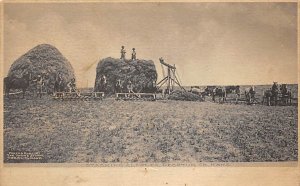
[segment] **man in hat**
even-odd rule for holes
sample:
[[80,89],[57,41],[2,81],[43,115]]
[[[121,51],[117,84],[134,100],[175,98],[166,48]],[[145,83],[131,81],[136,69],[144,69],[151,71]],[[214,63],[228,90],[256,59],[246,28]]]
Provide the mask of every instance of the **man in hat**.
[[[127,89],[128,93],[133,93],[134,95],[133,89],[133,85],[131,81],[129,80],[127,85]],[[133,96],[129,94],[130,98],[131,97]],[[125,96],[128,97],[128,95]]]
[[279,90],[278,87],[278,83],[277,82],[273,82],[272,89],[271,87],[273,102],[274,100],[275,107],[277,104],[278,94]]
[[128,93],[134,93],[133,90],[133,85],[131,81],[128,81],[127,87]]
[[120,51],[121,55],[121,58],[119,59],[124,59],[125,60],[126,49],[125,51],[124,46],[121,47],[121,53]]
[[133,61],[136,60],[136,53],[135,48],[132,48],[132,58],[131,58]]
[[161,56],[159,59],[161,63],[165,61],[164,60]]
[[37,90],[37,98],[39,96],[41,99],[42,95],[42,91],[44,83],[43,79],[41,75],[38,75],[36,80]]
[[123,89],[122,84],[122,83],[120,79],[118,79],[115,85],[115,92],[118,93],[122,93],[122,87]]
[[70,93],[72,92],[76,92],[76,87],[75,78],[72,78],[71,80],[67,85],[68,88]]

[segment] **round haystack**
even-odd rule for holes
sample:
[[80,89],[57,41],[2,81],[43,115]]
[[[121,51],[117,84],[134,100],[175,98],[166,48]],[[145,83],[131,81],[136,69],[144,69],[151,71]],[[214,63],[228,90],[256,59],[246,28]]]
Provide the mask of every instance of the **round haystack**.
[[115,92],[115,86],[118,80],[120,80],[123,86],[123,91],[125,93],[128,82],[131,81],[133,85],[133,91],[137,93],[140,92],[144,92],[147,90],[151,90],[155,84],[157,80],[157,72],[153,60],[140,60],[140,59],[132,61],[133,60],[125,60],[117,59],[109,57],[101,60],[100,61],[97,66],[96,73],[96,77],[94,91],[100,91],[100,80],[103,74],[106,76],[107,82],[106,91],[110,94]]
[[198,95],[193,93],[181,90],[174,90],[168,97],[168,99],[172,100],[189,101],[204,101],[202,97]]
[[[30,50],[15,61],[11,66],[8,75],[9,78],[18,77],[22,77],[25,72],[31,73],[32,80],[39,75],[43,76],[47,79],[47,83],[45,85],[46,90],[53,90],[55,81],[58,73],[61,73],[64,82],[69,82],[73,78],[75,78],[74,71],[70,63],[61,53],[57,48],[48,44],[42,44],[37,46]],[[29,87],[29,90],[31,90],[35,87]]]

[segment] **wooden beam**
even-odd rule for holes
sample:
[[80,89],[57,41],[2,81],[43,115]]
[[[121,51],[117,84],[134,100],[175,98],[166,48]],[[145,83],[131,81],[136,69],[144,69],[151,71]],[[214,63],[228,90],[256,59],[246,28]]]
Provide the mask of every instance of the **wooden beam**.
[[175,69],[176,69],[176,67],[166,63],[165,62],[160,60],[160,63],[168,67],[168,68]]

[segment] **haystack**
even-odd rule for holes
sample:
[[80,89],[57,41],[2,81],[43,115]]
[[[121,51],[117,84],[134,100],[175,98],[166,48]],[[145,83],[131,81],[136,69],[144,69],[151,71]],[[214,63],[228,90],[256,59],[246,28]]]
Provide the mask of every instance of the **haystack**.
[[[74,71],[70,63],[61,53],[57,48],[48,44],[42,44],[37,46],[30,50],[15,61],[11,66],[7,77],[22,77],[25,72],[31,73],[33,79],[38,75],[50,77],[45,85],[47,90],[53,90],[54,85],[57,74],[61,73],[63,78],[65,82],[69,82],[73,78],[75,78]],[[29,90],[35,88],[33,87],[29,87]]]
[[176,90],[172,92],[168,97],[168,99],[173,100],[190,101],[204,101],[202,97],[198,95],[193,93],[181,90]]
[[133,85],[133,91],[138,93],[139,92],[143,92],[146,90],[152,89],[157,80],[157,72],[153,61],[149,60],[125,60],[117,59],[109,57],[101,60],[99,62],[96,70],[95,91],[100,91],[99,88],[100,79],[104,74],[107,79],[107,93],[115,93],[115,86],[118,80],[122,81],[123,87],[123,91],[126,91],[126,87],[129,81],[131,81]]

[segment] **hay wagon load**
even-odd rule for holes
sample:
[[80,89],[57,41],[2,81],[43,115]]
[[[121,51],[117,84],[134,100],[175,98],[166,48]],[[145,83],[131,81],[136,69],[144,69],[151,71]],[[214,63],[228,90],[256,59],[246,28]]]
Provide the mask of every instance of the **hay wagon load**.
[[132,60],[118,59],[109,57],[104,59],[103,59],[98,63],[96,71],[96,76],[94,90],[96,92],[103,92],[108,95],[115,95],[116,99],[129,100],[156,100],[156,90],[157,72],[153,60],[144,60],[140,59]]

